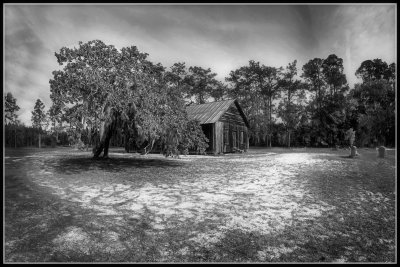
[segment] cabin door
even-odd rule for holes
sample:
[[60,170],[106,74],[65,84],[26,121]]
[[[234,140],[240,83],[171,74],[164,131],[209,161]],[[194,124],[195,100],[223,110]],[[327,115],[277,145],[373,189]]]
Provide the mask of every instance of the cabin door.
[[209,147],[205,150],[208,152],[209,152],[213,150],[214,139],[213,132],[213,124],[202,124],[201,126],[203,131],[205,135],[209,141],[208,142]]

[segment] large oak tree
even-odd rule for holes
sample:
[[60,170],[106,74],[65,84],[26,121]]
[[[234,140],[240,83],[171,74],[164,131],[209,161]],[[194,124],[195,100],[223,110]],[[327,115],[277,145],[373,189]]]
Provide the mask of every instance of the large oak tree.
[[[103,157],[108,157],[108,150],[111,137],[118,127],[123,129],[127,141],[133,139],[138,144],[149,143],[153,144],[157,139],[164,148],[164,152],[168,154],[177,154],[179,146],[187,135],[187,130],[194,127],[188,127],[189,121],[186,114],[184,102],[177,87],[168,82],[164,68],[161,64],[154,64],[147,59],[148,54],[139,52],[136,46],[126,47],[119,50],[112,45],[107,45],[98,39],[85,43],[79,42],[79,46],[72,48],[62,47],[59,53],[55,53],[58,63],[64,66],[62,70],[53,71],[53,79],[50,80],[52,101],[64,111],[72,109],[71,117],[76,120],[76,128],[80,130],[87,126],[96,140],[92,155],[97,159],[103,151]],[[200,141],[192,145],[203,150],[205,144],[200,126],[198,124],[194,131],[189,134],[192,139]]]

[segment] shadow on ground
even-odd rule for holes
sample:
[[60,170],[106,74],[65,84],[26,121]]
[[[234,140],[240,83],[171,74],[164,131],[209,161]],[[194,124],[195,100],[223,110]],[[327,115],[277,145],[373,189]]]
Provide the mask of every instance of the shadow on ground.
[[147,168],[155,169],[156,168],[164,168],[179,167],[183,166],[186,162],[181,162],[165,159],[158,159],[136,158],[118,158],[96,159],[85,157],[78,157],[74,158],[69,158],[53,159],[57,162],[50,163],[54,168],[55,171],[59,173],[70,174],[74,174],[95,169],[103,171],[112,172],[127,172],[130,168],[134,169]]
[[[150,223],[152,215],[147,208],[146,212],[133,218],[126,216],[121,226],[111,225],[112,217],[98,216],[95,211],[83,208],[78,204],[67,200],[63,200],[32,183],[17,171],[11,169],[5,177],[6,194],[5,199],[5,262],[91,262],[124,261],[143,262],[147,260],[154,261],[160,256],[154,253],[156,245],[149,232],[152,228]],[[121,251],[114,251],[112,245],[116,243],[120,243],[127,248]],[[109,240],[108,234],[114,231],[121,234],[117,240]],[[89,252],[85,253],[80,250],[83,246],[87,246]],[[81,239],[78,234],[83,234],[85,240]]]

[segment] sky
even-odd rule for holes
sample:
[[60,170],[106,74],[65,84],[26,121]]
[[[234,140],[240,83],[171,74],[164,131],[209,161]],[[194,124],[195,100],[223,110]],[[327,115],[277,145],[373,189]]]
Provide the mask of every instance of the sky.
[[62,47],[78,47],[78,43],[98,39],[119,49],[130,46],[136,46],[140,52],[148,53],[151,61],[169,67],[178,62],[185,62],[187,67],[198,66],[211,69],[220,81],[224,81],[231,71],[248,64],[249,60],[254,60],[268,66],[283,67],[297,59],[298,75],[304,64],[316,57],[325,59],[332,53],[343,59],[344,71],[351,87],[359,81],[354,74],[356,70],[364,60],[379,58],[388,63],[396,62],[396,23],[397,17],[395,4],[368,4],[280,5],[241,5],[237,4],[221,5],[197,5],[193,4],[165,5],[97,5],[45,4],[41,5],[23,4],[4,4],[3,30],[3,96],[7,91],[12,93],[21,109],[17,112],[19,120],[26,125],[31,125],[31,113],[37,98],[41,99],[47,109],[51,106],[49,81],[52,77],[52,72],[62,68],[57,62],[55,55]]

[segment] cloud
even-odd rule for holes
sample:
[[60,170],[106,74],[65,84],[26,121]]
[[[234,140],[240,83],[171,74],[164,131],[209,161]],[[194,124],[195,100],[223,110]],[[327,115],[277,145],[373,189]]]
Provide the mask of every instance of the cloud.
[[339,5],[332,8],[329,6],[313,6],[312,11],[313,17],[314,33],[318,40],[319,45],[315,54],[318,57],[325,58],[330,54],[334,53],[344,59],[345,72],[347,79],[351,86],[358,81],[354,74],[356,70],[364,60],[378,58],[390,63],[395,61],[395,5]]
[[5,9],[5,53],[4,57],[5,73],[5,89],[12,92],[21,108],[20,119],[30,125],[30,113],[37,98],[41,98],[47,108],[51,105],[49,94],[50,90],[48,81],[52,78],[52,71],[59,69],[54,53],[64,46],[70,47],[77,46],[79,41],[85,42],[95,39],[99,39],[118,48],[135,45],[142,52],[149,53],[149,59],[168,67],[177,62],[186,62],[187,66],[199,66],[210,69],[218,74],[217,78],[223,81],[230,71],[247,64],[251,59],[270,66],[284,66],[296,59],[299,73],[303,64],[316,57],[324,58],[333,53],[344,59],[345,70],[348,80],[352,85],[356,80],[354,73],[363,60],[379,58],[390,63],[395,61],[395,5],[216,5],[12,5],[6,4]]

